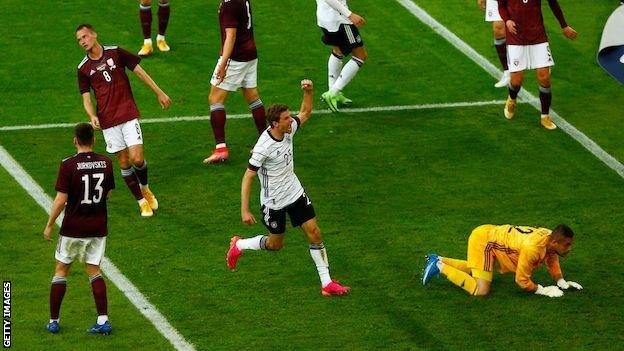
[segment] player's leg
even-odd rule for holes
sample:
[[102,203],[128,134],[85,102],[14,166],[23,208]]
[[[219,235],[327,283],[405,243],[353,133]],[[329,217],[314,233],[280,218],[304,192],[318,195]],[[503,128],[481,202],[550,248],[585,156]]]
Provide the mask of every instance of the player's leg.
[[530,48],[531,60],[534,64],[536,71],[537,79],[539,83],[539,93],[541,105],[541,115],[540,122],[543,127],[549,130],[557,129],[549,114],[552,99],[550,71],[550,67],[554,65],[554,61],[550,51],[548,42],[540,44],[532,45]]
[[[62,262],[57,259],[55,267],[55,272],[51,283],[49,299],[50,311],[50,318],[49,322],[46,326],[46,329],[51,333],[58,333],[59,329],[59,324],[60,310],[66,290],[67,278],[71,267],[71,263],[66,263]],[[59,247],[61,244],[62,236],[59,236]],[[58,246],[57,248],[57,256],[58,254]]]
[[[343,67],[343,62],[344,56],[338,46],[333,46],[332,51],[329,56],[328,63],[328,91],[332,88],[335,82],[339,77]],[[352,101],[348,99],[342,95],[342,96],[347,103],[351,103]]]
[[165,52],[170,50],[170,48],[166,41],[165,36],[166,30],[168,25],[170,13],[170,0],[159,0],[158,15],[158,26],[157,45],[159,50]]
[[147,162],[144,158],[143,144],[136,144],[128,147],[129,158],[134,172],[139,182],[139,186],[144,199],[148,202],[151,209],[156,210],[160,207],[157,199],[149,187],[148,178],[148,167]]
[[141,216],[146,217],[150,217],[153,215],[153,211],[141,191],[139,180],[133,168],[128,148],[126,148],[117,152],[116,155],[119,162],[122,177],[133,195],[137,201],[141,212]]
[[225,135],[226,113],[224,104],[229,92],[228,90],[222,89],[212,84],[209,95],[210,115],[210,120],[216,146],[212,154],[203,160],[204,164],[224,162],[228,160],[229,156],[229,151],[228,151],[225,139]]
[[262,221],[269,232],[269,236],[260,234],[250,238],[242,238],[238,236],[233,236],[230,242],[230,246],[226,255],[226,263],[232,271],[237,265],[238,260],[245,250],[260,250],[279,251],[283,246],[283,239],[285,231],[285,218],[286,213],[284,209],[277,210],[273,210],[263,205],[261,208],[262,216]]
[[528,46],[518,45],[507,45],[509,70],[510,74],[510,81],[508,89],[508,98],[507,98],[504,110],[504,114],[507,119],[512,119],[515,117],[516,101],[518,95],[521,89],[523,78],[523,71],[528,68]]
[[503,69],[503,75],[499,81],[495,85],[495,87],[499,88],[508,86],[510,79],[507,57],[507,52],[506,37],[505,26],[503,21],[493,21],[492,24],[494,38],[494,42],[497,54],[500,62]]
[[263,104],[259,96],[257,85],[257,66],[258,60],[256,59],[246,63],[245,67],[244,77],[241,83],[242,93],[250,109],[258,134],[263,133],[266,128],[266,112]]
[[97,315],[96,323],[87,331],[90,333],[109,334],[112,330],[108,317],[107,302],[107,293],[106,284],[102,276],[100,269],[100,264],[105,252],[106,242],[106,237],[97,237],[95,238],[87,238],[88,242],[85,248],[85,270],[89,278],[96,307]]
[[439,256],[439,259],[445,264],[460,270],[466,273],[470,273],[470,268],[468,267],[468,263],[466,260],[454,259],[452,258]]
[[151,0],[140,0],[139,13],[140,17],[140,21],[144,39],[143,45],[137,55],[146,56],[150,55],[153,51],[151,36],[152,10],[151,12]]
[[[368,55],[365,46],[361,42],[351,49],[351,59],[345,64],[333,85],[329,90],[332,96],[340,96],[343,90],[357,74],[359,70],[364,64],[368,57]],[[345,30],[349,31],[353,27],[345,26]],[[354,25],[353,28],[357,28]]]

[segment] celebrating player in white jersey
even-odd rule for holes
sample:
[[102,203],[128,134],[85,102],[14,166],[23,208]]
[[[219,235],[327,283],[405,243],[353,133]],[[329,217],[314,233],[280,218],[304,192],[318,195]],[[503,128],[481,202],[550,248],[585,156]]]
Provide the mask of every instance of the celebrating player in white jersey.
[[[365,24],[364,18],[354,13],[348,8],[346,0],[317,0],[317,24],[323,32],[322,40],[324,44],[332,46],[332,52],[329,57],[328,64],[328,86],[329,90],[322,94],[322,99],[333,112],[338,112],[338,105],[351,105],[352,101],[343,95],[342,91],[355,76],[368,57],[364,44],[358,29]],[[342,59],[351,53],[351,59],[343,66]]]
[[253,179],[257,174],[261,183],[261,201],[262,221],[268,230],[270,235],[258,235],[252,238],[242,239],[238,236],[232,237],[226,260],[229,268],[233,270],[244,250],[278,250],[282,249],[286,223],[286,213],[290,218],[293,227],[301,227],[310,242],[310,253],[316,265],[321,283],[321,292],[324,296],[348,294],[350,287],[342,286],[330,277],[327,255],[313,206],[294,172],[293,147],[293,138],[298,129],[310,118],[313,102],[313,82],[307,79],[300,82],[303,93],[303,100],[298,115],[292,116],[286,105],[274,104],[268,109],[267,118],[270,126],[261,134],[255,146],[241,184],[241,211],[242,221],[249,225],[256,223],[256,219],[249,210],[249,200]]

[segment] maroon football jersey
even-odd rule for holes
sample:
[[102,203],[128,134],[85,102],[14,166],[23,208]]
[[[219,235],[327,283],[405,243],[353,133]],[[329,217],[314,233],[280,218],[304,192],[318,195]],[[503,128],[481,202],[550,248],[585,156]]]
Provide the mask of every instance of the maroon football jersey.
[[[506,36],[508,45],[530,45],[543,43],[548,41],[544,25],[541,7],[541,0],[498,0],[500,15],[505,22],[510,19],[514,21],[516,25],[517,34],[512,34],[508,29]],[[561,8],[556,0],[547,0],[551,9],[558,20],[562,28],[567,27]]]
[[219,18],[221,34],[221,56],[223,53],[223,47],[226,37],[225,28],[237,28],[234,46],[230,59],[241,62],[251,61],[257,58],[257,52],[253,34],[253,28],[250,0],[222,0],[219,9]]
[[103,129],[109,128],[139,117],[139,112],[134,100],[129,80],[124,69],[134,70],[141,58],[117,46],[103,46],[103,55],[99,60],[92,60],[87,54],[79,65],[77,73],[79,89],[81,94],[88,92],[93,88],[97,103],[97,114],[100,124]]
[[59,192],[68,194],[64,217],[60,231],[60,235],[71,237],[101,237],[107,235],[107,208],[106,204],[108,192],[115,188],[112,163],[108,157],[91,152],[81,153],[63,160],[61,164],[55,188]]

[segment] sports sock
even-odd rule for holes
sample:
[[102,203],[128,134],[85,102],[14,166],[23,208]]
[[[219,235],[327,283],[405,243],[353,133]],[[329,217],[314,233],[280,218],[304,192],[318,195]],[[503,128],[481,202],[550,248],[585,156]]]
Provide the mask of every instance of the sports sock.
[[266,114],[265,109],[261,100],[257,99],[248,104],[250,108],[255,125],[259,134],[262,134],[266,128]]
[[250,238],[237,240],[236,244],[237,248],[241,250],[266,250],[266,241],[268,240],[268,236],[264,235],[257,235],[257,236]]
[[342,91],[347,84],[353,79],[364,62],[356,57],[352,57],[343,67],[339,76],[334,83],[330,89],[331,94],[335,95]]
[[508,87],[509,92],[509,96],[510,98],[515,100],[517,97],[521,88],[521,86],[514,86],[510,83]]
[[216,104],[210,104],[210,120],[214,135],[216,144],[225,143],[225,132],[226,114],[225,109],[223,104],[218,103]]
[[132,168],[126,169],[121,169],[122,176],[128,187],[134,196],[137,201],[143,198],[140,188],[139,184],[138,179]]
[[66,283],[67,281],[65,277],[54,276],[52,280],[49,299],[50,307],[50,321],[57,320],[58,322],[60,311],[61,306],[66,290]]
[[170,13],[170,9],[169,2],[165,2],[167,3],[159,3],[158,12],[158,34],[163,36],[165,35],[169,19]]
[[506,38],[504,37],[502,38],[496,38],[494,41],[495,47],[501,64],[504,70],[507,71],[508,69],[507,53],[506,46]]
[[457,286],[460,287],[471,295],[475,295],[477,291],[477,280],[469,274],[451,266],[447,264],[441,264],[441,273],[445,275],[447,279]]
[[139,181],[141,187],[143,187],[148,185],[148,174],[147,163],[144,159],[143,164],[143,165],[136,167],[138,166],[133,166],[134,174],[135,172],[136,176]]
[[541,114],[544,115],[548,115],[549,113],[552,97],[551,88],[549,87],[544,87],[540,85],[539,88],[539,94],[541,105]]
[[470,269],[468,268],[467,261],[463,260],[455,259],[444,257],[440,257],[440,260],[446,265],[448,265],[467,273],[470,273]]
[[146,5],[140,4],[140,20],[143,33],[145,39],[147,39],[151,38],[151,28],[152,18],[151,5]]
[[[96,307],[97,312],[99,316],[107,316],[107,298],[106,285],[104,280],[100,273],[89,278],[91,283],[93,295],[95,301]],[[102,324],[105,322],[99,323],[99,320],[97,324]]]
[[326,250],[323,242],[317,244],[311,243],[309,246],[310,254],[317,268],[318,273],[321,283],[322,287],[327,286],[332,281],[330,276],[328,260]]
[[343,67],[343,61],[344,56],[340,56],[336,54],[332,51],[329,57],[328,62],[328,89],[331,89],[335,82],[337,78],[338,78]]
[[106,315],[98,315],[97,320],[97,322],[95,322],[99,325],[102,325],[108,321],[108,316]]

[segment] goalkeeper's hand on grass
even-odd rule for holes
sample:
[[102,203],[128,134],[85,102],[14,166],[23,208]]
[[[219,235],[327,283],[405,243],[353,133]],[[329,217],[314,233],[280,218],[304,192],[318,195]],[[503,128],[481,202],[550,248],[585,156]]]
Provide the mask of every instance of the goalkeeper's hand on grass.
[[553,297],[559,297],[563,296],[563,291],[561,290],[556,286],[550,286],[544,287],[538,284],[537,289],[535,292],[535,294],[547,296],[552,298]]
[[579,283],[571,281],[566,281],[565,279],[561,278],[557,281],[557,286],[562,289],[566,290],[570,288],[571,287],[576,289],[577,290],[582,290],[583,288]]

